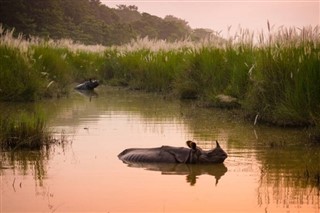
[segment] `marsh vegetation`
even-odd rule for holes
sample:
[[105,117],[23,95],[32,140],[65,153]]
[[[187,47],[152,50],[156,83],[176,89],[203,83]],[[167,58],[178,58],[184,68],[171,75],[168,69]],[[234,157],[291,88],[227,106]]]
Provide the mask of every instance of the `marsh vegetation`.
[[[63,131],[59,134],[52,131],[48,125],[48,119],[42,111],[37,109],[33,109],[35,110],[31,112],[27,110],[18,110],[14,112],[9,112],[9,113],[5,110],[2,111],[5,112],[0,115],[0,150],[7,151],[26,150],[35,151],[39,151],[45,149],[49,149],[50,144],[63,144],[68,142],[67,137]],[[4,106],[0,106],[1,108]]]
[[319,27],[293,28],[281,28],[274,30],[268,25],[269,32],[257,36],[246,30],[240,29],[238,33],[226,40],[216,39],[199,42],[184,41],[169,43],[161,40],[143,39],[134,40],[126,45],[106,47],[97,45],[87,46],[76,43],[69,40],[49,41],[34,38],[29,40],[13,37],[13,31],[6,31],[1,27],[0,54],[1,59],[0,94],[0,101],[25,101],[36,100],[46,97],[59,97],[68,93],[71,84],[90,78],[98,78],[104,83],[164,94],[182,98],[195,98],[208,105],[214,105],[217,95],[223,94],[235,97],[247,113],[259,121],[265,121],[284,126],[319,126],[320,120],[320,71],[320,46]]
[[[24,39],[22,35],[14,37],[14,30],[8,31],[0,27],[0,55],[1,59],[0,70],[0,101],[35,101],[46,98],[60,97],[67,95],[74,84],[90,78],[97,78],[102,83],[118,86],[123,86],[138,90],[142,90],[182,99],[195,99],[203,105],[210,106],[215,106],[219,95],[227,95],[235,99],[254,124],[258,122],[266,122],[283,126],[312,126],[309,134],[311,139],[319,140],[320,112],[320,46],[319,27],[293,28],[280,28],[274,31],[268,23],[268,33],[262,33],[257,36],[246,30],[240,29],[237,34],[225,40],[221,39],[210,39],[194,42],[190,40],[178,41],[173,43],[145,38],[133,40],[128,44],[120,46],[83,45],[69,40],[45,40],[37,38]],[[19,122],[14,122],[7,118],[1,118],[3,123],[9,123],[12,128],[1,128],[6,132],[13,133],[17,129],[21,129],[21,135],[25,134],[25,121]],[[43,120],[35,119],[31,126],[38,130],[41,138],[44,124]],[[18,138],[14,135],[7,138]],[[8,141],[4,144],[13,143]]]

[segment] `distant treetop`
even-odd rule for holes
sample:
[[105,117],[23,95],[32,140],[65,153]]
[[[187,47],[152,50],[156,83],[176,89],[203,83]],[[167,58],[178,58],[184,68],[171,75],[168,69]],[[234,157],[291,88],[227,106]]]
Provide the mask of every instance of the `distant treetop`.
[[[128,6],[123,4],[117,5],[117,8],[110,8],[103,4],[98,0],[17,0],[11,1],[1,1],[0,14],[0,22],[6,29],[15,28],[16,34],[21,33],[27,36],[33,36],[56,39],[67,38],[86,44],[119,45],[127,42],[138,37],[148,37],[152,39],[161,39],[169,41],[181,40],[188,37],[196,39],[206,37],[208,32],[192,30],[185,20],[168,15],[164,19],[147,13],[140,13],[137,6],[133,5]],[[197,31],[197,35],[192,34]]]

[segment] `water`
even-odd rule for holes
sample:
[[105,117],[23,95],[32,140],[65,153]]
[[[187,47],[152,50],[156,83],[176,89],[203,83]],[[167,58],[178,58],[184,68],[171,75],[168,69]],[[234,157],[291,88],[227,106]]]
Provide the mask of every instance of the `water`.
[[[319,192],[312,178],[312,171],[319,170],[320,158],[320,150],[318,146],[309,144],[305,130],[276,128],[261,125],[255,126],[243,120],[235,112],[223,110],[198,108],[191,102],[182,102],[163,98],[155,95],[100,87],[95,95],[88,96],[75,92],[65,99],[46,101],[29,105],[1,106],[3,113],[39,110],[44,111],[50,121],[50,126],[57,138],[63,133],[70,142],[54,145],[40,152],[32,152],[22,151],[13,153],[1,152],[1,187],[0,212],[236,212],[319,212],[320,204]],[[162,145],[185,146],[185,140],[195,140],[202,149],[210,149],[216,146],[214,140],[218,140],[221,146],[229,155],[224,164],[216,165],[126,165],[117,158],[118,153],[127,148],[134,147],[157,147]]]

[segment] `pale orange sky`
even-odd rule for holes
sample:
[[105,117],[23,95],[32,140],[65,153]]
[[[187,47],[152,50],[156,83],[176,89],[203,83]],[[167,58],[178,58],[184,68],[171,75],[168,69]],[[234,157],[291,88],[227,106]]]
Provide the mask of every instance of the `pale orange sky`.
[[243,28],[247,28],[253,30],[266,30],[267,26],[267,20],[269,20],[270,24],[279,27],[282,25],[289,27],[293,26],[298,27],[313,25],[312,26],[320,25],[320,0],[303,1],[281,0],[276,1],[272,0],[260,0],[256,1],[244,0],[225,1],[209,0],[151,0],[129,0],[125,1],[119,0],[102,0],[100,1],[110,7],[115,7],[120,4],[131,5],[135,5],[138,7],[138,11],[147,13],[161,17],[165,17],[167,15],[173,15],[179,18],[186,20],[192,28],[208,28],[217,31],[222,31],[223,36],[227,34],[227,29],[231,24],[232,28],[231,33],[238,29],[239,24]]

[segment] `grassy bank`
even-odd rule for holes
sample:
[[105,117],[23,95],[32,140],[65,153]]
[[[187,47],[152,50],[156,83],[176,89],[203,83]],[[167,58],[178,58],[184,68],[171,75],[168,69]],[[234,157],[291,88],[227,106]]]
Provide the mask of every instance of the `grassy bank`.
[[256,37],[248,31],[242,30],[234,36],[224,41],[206,41],[195,43],[184,41],[173,43],[144,39],[140,39],[119,47],[84,46],[67,41],[46,41],[34,39],[27,41],[21,38],[13,38],[12,33],[1,30],[0,49],[0,57],[3,62],[0,66],[0,100],[11,101],[17,101],[35,100],[45,97],[55,97],[68,92],[72,83],[79,82],[89,78],[96,78],[106,83],[154,92],[173,95],[179,98],[195,98],[209,105],[214,105],[217,95],[223,94],[235,97],[245,111],[259,122],[265,121],[280,125],[302,126],[314,125],[319,128],[320,120],[320,30],[318,26],[300,29],[296,28],[283,28],[273,31],[269,29],[268,35],[262,33]]
[[174,94],[181,98],[196,98],[213,106],[217,95],[222,94],[229,95],[238,99],[244,109],[259,121],[267,121],[278,125],[293,126],[318,125],[320,116],[320,50],[319,27],[315,28],[293,29],[282,29],[274,33],[270,32],[268,37],[260,35],[259,42],[253,42],[253,35],[245,30],[238,40],[232,39],[223,44],[202,43],[192,45],[188,43],[174,47],[161,46],[161,42],[155,42],[146,45],[144,41],[138,41],[134,51],[131,46],[105,51],[106,61],[104,71],[104,78],[115,84],[128,86],[132,88]]
[[13,31],[5,31],[0,25],[0,57],[1,61],[0,68],[0,101],[31,101],[38,100],[44,97],[58,97],[67,94],[70,89],[70,85],[76,82],[80,82],[86,79],[96,77],[99,70],[104,62],[103,52],[105,48],[98,45],[94,46],[85,46],[81,44],[76,44],[69,40],[53,41],[47,41],[35,38],[26,40],[21,36],[17,38],[13,38]]

